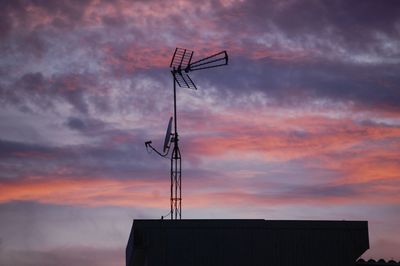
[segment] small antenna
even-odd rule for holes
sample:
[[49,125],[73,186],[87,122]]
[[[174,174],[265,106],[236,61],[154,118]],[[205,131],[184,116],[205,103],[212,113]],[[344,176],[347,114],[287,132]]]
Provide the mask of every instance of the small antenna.
[[[170,144],[173,144],[173,149],[171,157],[170,180],[171,178],[170,195],[170,215],[171,219],[181,219],[182,213],[182,190],[181,173],[182,159],[178,143],[179,139],[178,136],[176,98],[176,83],[179,87],[197,90],[197,88],[195,84],[188,74],[194,71],[218,67],[223,66],[228,64],[228,55],[226,51],[220,52],[191,63],[194,52],[183,48],[176,48],[170,63],[171,73],[173,77],[174,103],[174,115],[170,118],[167,129],[163,147],[163,153],[160,152],[153,147],[151,141],[144,142],[147,150],[149,147],[162,157],[166,157],[169,154]],[[174,121],[174,133],[171,133],[172,127],[172,121]]]

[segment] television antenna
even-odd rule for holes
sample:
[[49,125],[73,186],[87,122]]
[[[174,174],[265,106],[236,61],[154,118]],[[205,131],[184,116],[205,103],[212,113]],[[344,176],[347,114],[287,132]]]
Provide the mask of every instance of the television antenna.
[[[170,118],[167,129],[163,147],[163,152],[160,152],[152,146],[152,142],[150,141],[145,142],[146,149],[150,149],[154,151],[162,157],[167,157],[172,144],[172,153],[170,158],[171,162],[170,173],[170,178],[171,182],[170,189],[170,219],[181,219],[182,215],[182,184],[181,180],[182,174],[181,169],[182,163],[182,159],[178,143],[179,142],[176,101],[176,84],[180,87],[197,90],[197,88],[193,81],[188,74],[194,71],[201,70],[223,66],[228,64],[228,55],[226,51],[220,52],[194,62],[192,60],[194,52],[193,51],[181,48],[176,48],[170,64],[171,72],[173,79],[173,88],[174,112],[173,117]],[[172,120],[174,123],[174,133],[171,133],[172,127]]]

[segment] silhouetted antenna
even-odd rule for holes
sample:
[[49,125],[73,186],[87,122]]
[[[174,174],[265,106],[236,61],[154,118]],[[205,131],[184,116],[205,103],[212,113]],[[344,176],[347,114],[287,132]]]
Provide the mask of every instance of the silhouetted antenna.
[[[171,219],[181,219],[182,213],[182,201],[181,162],[182,159],[178,143],[177,117],[176,106],[176,83],[180,87],[198,90],[193,81],[188,74],[189,72],[223,66],[228,64],[228,56],[226,51],[220,52],[191,63],[194,53],[193,51],[181,48],[176,48],[170,63],[171,71],[173,78],[174,100],[174,116],[170,118],[167,129],[163,147],[163,153],[160,152],[152,146],[152,142],[150,141],[145,142],[146,149],[150,148],[162,157],[166,157],[169,153],[170,145],[173,144],[173,149],[171,157],[170,180],[171,178],[170,195],[170,211]],[[174,133],[171,133],[172,127],[172,121],[174,121]]]

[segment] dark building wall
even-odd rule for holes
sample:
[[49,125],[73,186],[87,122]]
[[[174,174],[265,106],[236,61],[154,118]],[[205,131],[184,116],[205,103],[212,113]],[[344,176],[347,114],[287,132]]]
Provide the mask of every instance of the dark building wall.
[[367,222],[357,221],[276,221],[254,220],[135,220],[132,229],[126,252],[126,260],[127,266],[163,266],[174,266],[185,265],[202,266],[225,265],[234,266],[269,265],[280,266],[307,266],[320,265],[329,266],[353,266],[357,258],[369,247]]

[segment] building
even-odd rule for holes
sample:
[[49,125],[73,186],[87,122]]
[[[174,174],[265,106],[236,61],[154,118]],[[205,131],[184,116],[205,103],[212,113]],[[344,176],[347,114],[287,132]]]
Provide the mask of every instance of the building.
[[301,221],[279,220],[134,220],[126,251],[126,266],[219,266],[223,265],[236,266],[259,266],[264,265],[287,266],[354,266],[357,259],[369,248],[368,225],[366,221]]

